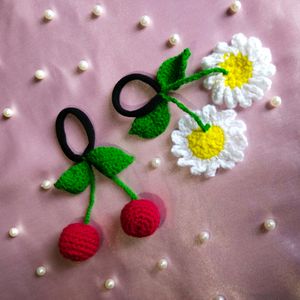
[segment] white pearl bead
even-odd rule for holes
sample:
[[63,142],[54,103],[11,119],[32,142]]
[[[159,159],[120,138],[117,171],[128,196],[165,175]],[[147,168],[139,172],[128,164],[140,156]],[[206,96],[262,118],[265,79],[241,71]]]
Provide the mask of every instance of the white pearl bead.
[[210,233],[206,231],[204,231],[200,233],[197,237],[197,238],[200,243],[204,243],[210,239]]
[[87,61],[83,60],[81,60],[78,65],[79,70],[84,71],[86,71],[89,67],[89,65]]
[[103,7],[100,5],[98,4],[94,6],[92,10],[93,15],[97,16],[98,17],[102,15],[104,11]]
[[276,221],[273,219],[267,219],[266,221],[265,219],[264,226],[264,227],[267,231],[271,231],[275,229],[276,227]]
[[230,9],[232,13],[237,13],[241,8],[241,2],[239,0],[235,0],[230,6]]
[[176,34],[173,34],[170,36],[168,41],[171,46],[173,46],[177,45],[180,41],[180,37],[179,35],[175,33]]
[[275,108],[280,106],[282,102],[282,101],[281,97],[277,96],[274,96],[270,101],[270,105]]
[[111,290],[109,289],[113,289],[115,286],[115,282],[114,280],[110,278],[111,279],[107,279],[104,284],[105,288]]
[[18,236],[19,234],[19,229],[15,227],[11,227],[13,228],[10,228],[9,233],[8,231],[9,236],[13,238]]
[[10,108],[5,108],[2,113],[5,118],[10,118],[14,115],[14,111]]
[[161,164],[161,159],[157,157],[155,159],[154,157],[151,161],[151,166],[154,168],[158,168]]
[[226,300],[226,298],[225,297],[221,295],[217,295],[214,299],[215,300]]
[[49,21],[53,20],[55,17],[55,12],[53,10],[49,9],[48,9],[44,11],[44,19],[48,20]]
[[35,74],[35,78],[39,80],[43,80],[46,76],[46,72],[43,70],[40,69],[36,71]]
[[41,188],[45,190],[49,190],[52,186],[52,182],[49,180],[44,180],[41,184]]
[[36,268],[36,275],[40,277],[45,275],[47,270],[46,271],[46,267],[44,266],[40,266]]
[[159,269],[162,270],[167,269],[168,265],[168,263],[167,259],[163,258],[159,260],[158,264],[157,264]]
[[149,16],[145,15],[141,17],[139,23],[142,27],[147,27],[151,24],[151,20]]

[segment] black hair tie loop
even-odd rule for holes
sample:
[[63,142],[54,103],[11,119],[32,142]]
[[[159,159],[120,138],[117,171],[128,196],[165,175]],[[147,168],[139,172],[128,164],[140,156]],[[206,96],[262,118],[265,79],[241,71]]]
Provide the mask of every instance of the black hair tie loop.
[[[137,73],[133,73],[126,76],[120,79],[115,86],[113,90],[112,97],[112,102],[114,107],[117,112],[124,116],[129,117],[141,117],[146,115],[153,111],[159,103],[163,101],[162,97],[158,93],[162,90],[158,82],[150,77],[142,74]],[[120,101],[120,95],[122,90],[127,83],[134,80],[138,80],[147,84],[151,86],[157,93],[154,97],[150,99],[148,103],[143,106],[142,107],[132,111],[127,110],[122,107]]]
[[[75,162],[81,162],[86,154],[94,148],[95,140],[95,134],[93,126],[87,115],[79,109],[73,107],[69,107],[62,110],[57,117],[56,122],[56,133],[58,141],[65,155],[71,160]],[[75,154],[68,145],[67,142],[65,130],[64,125],[65,119],[68,114],[72,114],[80,121],[84,128],[86,132],[88,139],[88,144],[82,154]]]

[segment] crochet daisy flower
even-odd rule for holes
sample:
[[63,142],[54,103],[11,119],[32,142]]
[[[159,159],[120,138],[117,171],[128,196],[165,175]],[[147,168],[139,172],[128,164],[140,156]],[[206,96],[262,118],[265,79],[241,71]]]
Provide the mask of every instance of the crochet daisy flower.
[[224,42],[219,42],[211,55],[204,57],[201,64],[203,69],[218,67],[226,69],[230,73],[227,75],[220,74],[215,74],[205,79],[203,83],[206,89],[212,90],[212,100],[217,105],[225,104],[228,108],[235,108],[238,104],[242,107],[246,108],[252,106],[252,100],[257,100],[261,99],[266,91],[270,89],[272,83],[269,77],[275,74],[276,68],[271,62],[272,58],[270,50],[263,47],[261,41],[257,38],[253,37],[247,38],[244,34],[240,33],[233,36],[230,45]]
[[243,150],[248,146],[247,140],[244,134],[246,130],[246,126],[244,122],[240,120],[236,120],[236,112],[232,110],[225,110],[218,112],[214,105],[206,105],[202,110],[194,112],[206,123],[210,123],[211,127],[207,132],[203,132],[195,121],[191,116],[187,115],[180,119],[178,124],[179,130],[173,130],[171,137],[174,144],[171,151],[176,157],[179,157],[177,164],[182,167],[187,166],[191,167],[190,171],[194,175],[199,175],[203,174],[209,177],[214,177],[218,168],[231,169],[235,166],[236,162],[242,161],[244,156]]

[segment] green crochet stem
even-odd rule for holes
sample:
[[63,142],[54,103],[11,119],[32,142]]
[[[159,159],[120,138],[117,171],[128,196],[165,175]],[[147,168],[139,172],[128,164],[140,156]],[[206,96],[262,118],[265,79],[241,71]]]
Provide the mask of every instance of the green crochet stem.
[[190,76],[180,79],[169,85],[164,89],[164,92],[166,92],[178,89],[181,86],[188,83],[198,80],[203,77],[208,75],[212,73],[221,73],[225,75],[229,74],[228,73],[228,71],[222,68],[212,68],[210,69],[202,70],[193,74]]
[[138,198],[137,194],[135,192],[116,176],[111,176],[113,177],[109,177],[110,179],[120,187],[128,194],[132,201],[133,200],[137,200]]
[[91,216],[91,212],[95,202],[95,176],[91,165],[89,169],[90,171],[90,198],[89,203],[84,220],[85,225],[86,224],[89,224]]
[[172,102],[176,104],[180,109],[190,115],[196,122],[202,130],[203,132],[207,132],[211,126],[207,123],[208,124],[203,124],[203,123],[197,114],[196,114],[184,105],[183,103],[176,99],[170,96],[166,95],[163,95],[164,99],[170,102]]
[[207,132],[211,126],[208,124],[204,124],[201,120],[198,115],[193,112],[181,102],[178,100],[166,94],[170,91],[175,90],[176,90],[181,86],[188,83],[198,80],[203,77],[208,75],[212,73],[221,73],[227,76],[228,72],[228,71],[222,68],[213,68],[209,69],[203,70],[193,74],[193,75],[180,79],[169,85],[163,90],[160,93],[163,98],[168,101],[171,102],[175,103],[180,109],[190,115],[196,122],[199,126],[203,132]]

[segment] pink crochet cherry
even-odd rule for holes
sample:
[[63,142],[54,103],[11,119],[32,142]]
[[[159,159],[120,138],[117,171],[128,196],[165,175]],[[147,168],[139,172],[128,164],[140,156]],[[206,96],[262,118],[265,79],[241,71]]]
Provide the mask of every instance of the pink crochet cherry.
[[95,255],[100,245],[100,235],[96,229],[92,226],[87,224],[79,223],[71,224],[64,228],[60,236],[59,243],[59,249],[61,254],[66,258],[75,261],[83,261]]
[[122,208],[120,219],[121,219],[121,225],[125,233],[131,236],[140,238],[152,235],[160,225],[160,214],[159,210],[155,204],[151,201],[146,199],[141,199],[137,200],[133,200],[124,206],[123,210]]

